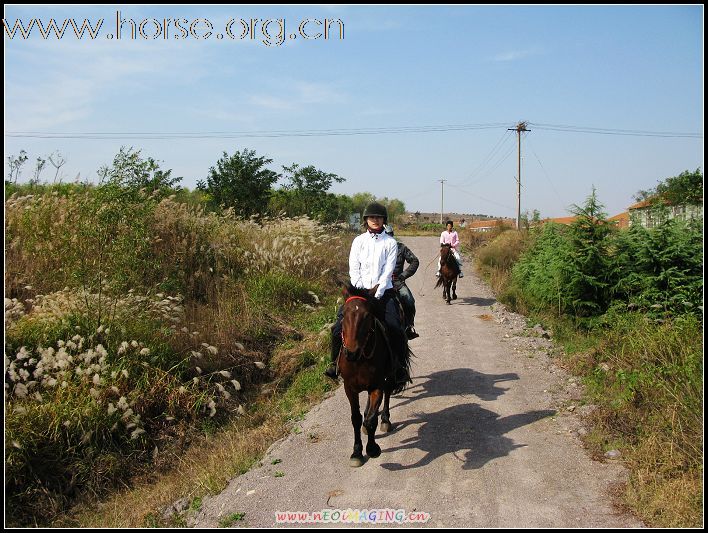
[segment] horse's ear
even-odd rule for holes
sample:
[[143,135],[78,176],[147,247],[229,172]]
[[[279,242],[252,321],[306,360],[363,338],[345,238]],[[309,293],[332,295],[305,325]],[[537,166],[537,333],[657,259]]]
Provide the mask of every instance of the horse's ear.
[[377,289],[378,291],[379,284],[377,284],[377,285],[368,291],[371,296],[374,297],[374,294],[375,296]]
[[347,282],[344,282],[336,272],[333,276],[333,280],[336,286],[343,290],[342,292],[345,297],[349,296],[348,295],[348,289],[351,285]]

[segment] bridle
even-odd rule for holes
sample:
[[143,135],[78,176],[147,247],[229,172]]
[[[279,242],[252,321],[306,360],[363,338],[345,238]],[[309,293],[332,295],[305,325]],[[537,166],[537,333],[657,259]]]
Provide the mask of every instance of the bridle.
[[[366,336],[364,343],[359,351],[362,357],[367,360],[372,358],[376,349],[376,335],[374,335],[374,345],[367,357],[366,349],[372,334],[375,330],[378,320],[374,316],[374,321]],[[339,352],[341,356],[341,350],[345,350],[349,353],[357,353],[351,351],[346,345],[344,335],[344,329],[342,328],[341,336],[342,338],[342,347]],[[345,304],[353,300],[358,299],[362,300],[366,302],[366,298],[359,296],[350,296],[345,302]],[[352,360],[354,361],[358,360],[358,357]]]

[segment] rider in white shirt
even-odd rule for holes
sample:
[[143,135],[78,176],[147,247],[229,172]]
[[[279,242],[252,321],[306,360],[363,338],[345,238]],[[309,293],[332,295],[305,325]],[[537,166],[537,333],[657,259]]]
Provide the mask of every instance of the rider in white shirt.
[[[371,289],[379,285],[374,297],[380,300],[385,310],[384,319],[393,351],[402,353],[407,349],[403,325],[400,318],[398,305],[393,287],[392,277],[396,263],[398,246],[396,240],[384,232],[384,225],[387,221],[387,212],[386,207],[374,201],[366,207],[363,215],[366,232],[356,237],[352,243],[349,259],[349,272],[352,285],[359,288]],[[339,308],[336,324],[332,328],[332,363],[324,374],[336,380],[337,373],[336,362],[342,347],[342,327],[343,307]]]

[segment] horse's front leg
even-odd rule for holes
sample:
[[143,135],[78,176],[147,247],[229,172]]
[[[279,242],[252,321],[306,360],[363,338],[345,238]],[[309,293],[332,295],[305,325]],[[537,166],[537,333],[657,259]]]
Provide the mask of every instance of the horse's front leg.
[[450,296],[452,282],[447,282],[446,287],[446,293],[447,291],[446,300],[447,304],[450,305],[451,298],[451,294]]
[[345,386],[345,391],[351,407],[351,420],[354,431],[354,439],[355,441],[352,455],[350,457],[350,466],[355,467],[359,467],[364,464],[364,460],[362,452],[363,448],[361,437],[362,416],[360,412],[359,398],[359,394],[352,389]]
[[392,425],[390,421],[390,412],[389,407],[391,392],[390,388],[387,387],[384,391],[384,395],[383,408],[381,416],[381,429],[383,432],[387,432],[391,431]]
[[[367,394],[367,402],[364,413],[364,419],[367,419],[369,415],[370,409],[370,398]],[[364,425],[361,426],[361,432],[366,431],[366,429]]]
[[366,450],[368,456],[373,458],[378,457],[381,453],[381,448],[375,443],[375,433],[378,423],[378,416],[379,410],[383,397],[383,389],[375,389],[369,393],[369,401],[370,409],[367,418],[364,419],[363,423],[368,435]]
[[455,277],[452,284],[452,299],[455,300],[457,299],[456,290],[457,277]]

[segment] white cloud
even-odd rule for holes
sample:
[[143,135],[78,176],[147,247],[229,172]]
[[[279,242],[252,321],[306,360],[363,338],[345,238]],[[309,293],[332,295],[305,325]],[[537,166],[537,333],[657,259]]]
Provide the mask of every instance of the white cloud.
[[200,61],[202,51],[197,47],[180,46],[169,42],[124,42],[119,43],[103,41],[79,42],[37,42],[28,41],[6,53],[5,129],[12,131],[26,131],[69,128],[77,122],[99,114],[119,98],[122,103],[131,95],[150,89],[156,81],[177,80],[187,72],[192,82],[205,74],[207,61]]
[[536,55],[539,55],[543,52],[537,48],[530,48],[532,49],[517,50],[513,50],[501,53],[498,54],[491,58],[492,61],[499,62],[506,62],[519,60],[528,57]]
[[282,111],[283,110],[290,110],[294,109],[293,102],[287,101],[281,98],[272,96],[262,95],[254,95],[249,98],[251,103],[257,106],[272,110]]
[[279,111],[300,111],[307,107],[314,105],[321,105],[338,104],[346,101],[346,95],[333,85],[328,83],[321,83],[305,81],[284,81],[278,85],[286,88],[287,96],[259,94],[250,96],[249,101],[255,105],[267,109]]

